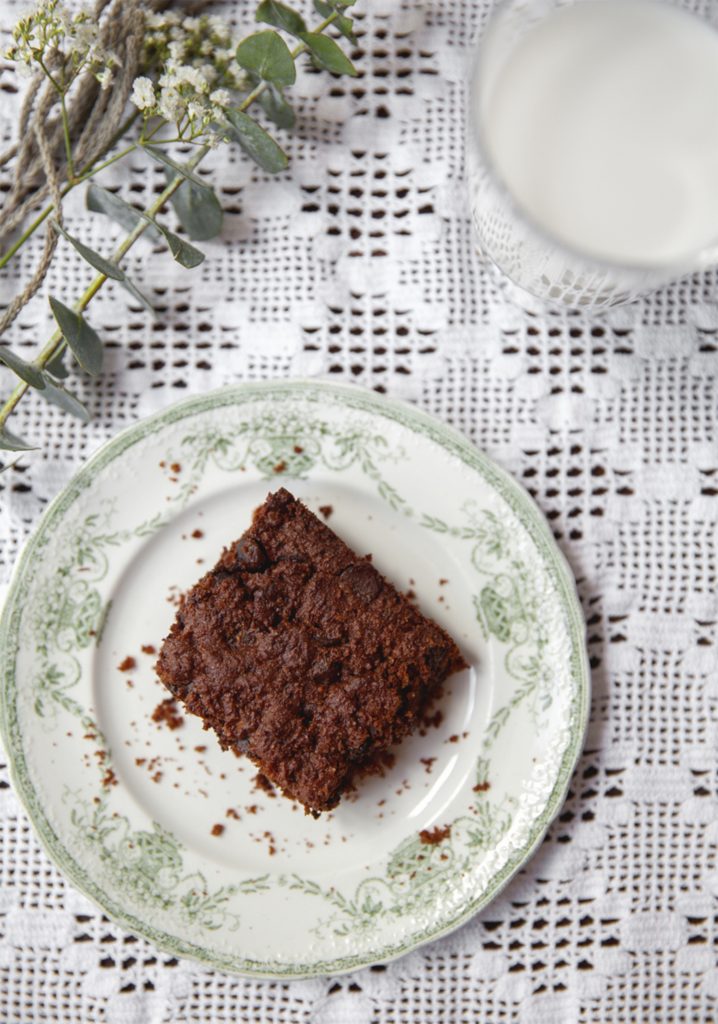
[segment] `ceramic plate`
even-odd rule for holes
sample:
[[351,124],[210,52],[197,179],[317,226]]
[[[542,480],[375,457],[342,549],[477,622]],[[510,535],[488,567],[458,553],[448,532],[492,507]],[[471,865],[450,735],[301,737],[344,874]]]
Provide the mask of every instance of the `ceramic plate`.
[[[390,959],[454,928],[487,903],[529,857],[561,803],[582,742],[589,694],[584,629],[572,578],[541,515],[525,492],[459,434],[409,407],[356,388],[306,382],[249,384],[188,400],[129,429],[101,448],[50,507],[19,561],[0,626],[3,731],[17,788],[48,851],[70,880],[120,923],[175,954],[191,956],[224,970],[277,977],[335,973]],[[166,695],[153,673],[154,654],[175,615],[178,595],[213,565],[223,546],[243,532],[255,507],[278,485],[286,486],[315,510],[331,505],[330,525],[359,553],[372,552],[374,564],[454,636],[472,667],[452,678],[431,722],[396,749],[395,765],[383,777],[367,780],[333,812],[314,820],[292,802],[257,788],[254,767],[222,749],[196,718],[152,715]]]

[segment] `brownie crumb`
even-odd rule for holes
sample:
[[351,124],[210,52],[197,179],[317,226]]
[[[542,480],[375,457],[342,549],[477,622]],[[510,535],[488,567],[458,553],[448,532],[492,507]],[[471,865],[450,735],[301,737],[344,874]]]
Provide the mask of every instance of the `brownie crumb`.
[[181,473],[182,466],[178,462],[174,462],[169,467],[171,471],[175,474]]
[[245,807],[246,812],[253,815],[257,814],[258,810],[258,805],[254,804],[249,806]]
[[148,655],[152,655],[156,654],[156,647],[150,643],[146,645],[141,645],[141,649],[143,653]]
[[437,759],[434,757],[430,757],[426,758],[420,758],[420,762],[425,766],[425,771],[430,775],[432,768],[433,764]]
[[420,842],[425,845],[437,845],[450,836],[451,832],[451,825],[447,825],[442,828],[437,826],[430,830],[422,830],[419,834]]
[[135,758],[135,762],[136,766],[140,767],[144,765],[145,764],[147,759],[143,757],[137,757],[139,758]]
[[455,734],[453,734],[448,738],[448,742],[453,743],[457,743],[460,739],[459,735]]
[[204,537],[204,532],[200,529],[194,529],[191,534],[192,538],[196,539],[200,539]]
[[417,596],[414,590],[410,588],[405,593],[405,595],[409,601],[415,601]]
[[195,752],[202,753],[206,751],[207,747],[204,745],[200,745],[194,747]]
[[297,454],[302,454],[304,450],[303,447],[299,446],[300,445],[295,445],[293,448],[294,453]]
[[281,474],[285,472],[287,468],[286,461],[281,461],[274,466],[273,471],[276,474]]
[[136,667],[137,663],[135,658],[128,655],[117,667],[119,671],[125,672],[130,671]]
[[165,723],[170,730],[175,730],[184,724],[184,718],[179,711],[177,703],[174,698],[167,698],[158,704],[154,710],[151,717],[153,722],[160,724]]
[[241,818],[238,812],[233,808],[228,808],[226,812],[226,817],[240,822]]
[[444,586],[448,584],[449,580],[444,578],[440,578],[438,582],[440,586]]
[[318,510],[325,520],[328,520],[333,513],[333,506],[328,504],[320,506]]
[[276,797],[275,788],[269,779],[262,773],[258,771],[253,780],[255,790],[256,789],[264,792],[272,798]]
[[424,718],[422,723],[426,729],[432,727],[437,728],[443,723],[443,714],[440,710],[436,710],[432,715],[424,717]]
[[163,776],[162,771],[157,770],[151,777],[151,781],[156,784],[160,782]]
[[473,787],[473,791],[478,793],[487,792],[490,788],[490,784],[488,780],[487,780],[478,784]]
[[102,787],[106,789],[110,787],[118,784],[117,778],[112,768],[108,768],[102,779]]
[[212,826],[211,835],[217,837],[222,835],[225,830],[225,825],[217,823]]

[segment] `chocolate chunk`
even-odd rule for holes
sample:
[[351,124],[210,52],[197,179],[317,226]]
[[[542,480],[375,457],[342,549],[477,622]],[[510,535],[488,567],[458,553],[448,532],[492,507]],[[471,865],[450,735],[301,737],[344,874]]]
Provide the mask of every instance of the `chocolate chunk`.
[[351,593],[365,604],[370,604],[379,594],[382,588],[382,582],[379,573],[365,561],[349,564],[340,575],[340,579],[343,585],[349,589]]
[[269,566],[269,559],[263,546],[259,540],[251,536],[245,535],[237,544],[235,550],[236,564],[243,572],[254,573],[261,572]]

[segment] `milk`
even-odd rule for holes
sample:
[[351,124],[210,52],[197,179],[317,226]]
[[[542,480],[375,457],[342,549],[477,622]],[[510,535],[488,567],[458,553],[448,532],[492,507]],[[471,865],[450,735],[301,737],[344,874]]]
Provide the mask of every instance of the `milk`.
[[718,243],[718,31],[697,17],[660,0],[585,0],[554,10],[527,30],[486,74],[476,75],[473,113],[489,164],[531,221],[554,238],[583,254],[628,266],[672,266],[688,263],[702,250]]

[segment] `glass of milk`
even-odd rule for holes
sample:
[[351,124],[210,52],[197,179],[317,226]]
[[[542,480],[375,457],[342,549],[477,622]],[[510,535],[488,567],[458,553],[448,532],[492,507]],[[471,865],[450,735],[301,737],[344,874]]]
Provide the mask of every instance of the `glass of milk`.
[[470,95],[467,158],[471,205],[481,250],[513,282],[541,300],[576,307],[600,307],[622,303],[684,274],[718,263],[718,25],[666,0],[504,0],[491,20],[477,50]]

